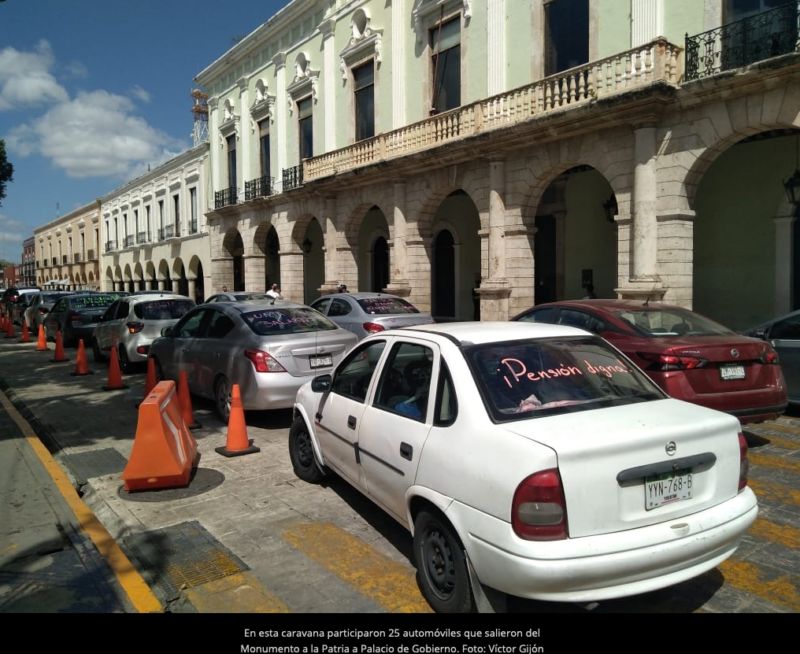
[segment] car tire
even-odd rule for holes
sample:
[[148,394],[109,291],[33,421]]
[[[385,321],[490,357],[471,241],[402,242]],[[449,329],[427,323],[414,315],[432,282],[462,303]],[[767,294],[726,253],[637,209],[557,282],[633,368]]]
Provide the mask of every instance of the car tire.
[[158,359],[153,357],[156,382],[159,383],[167,379],[163,371],[163,369]]
[[118,358],[120,367],[120,371],[125,374],[131,374],[133,366],[128,356],[124,345],[121,345],[118,350]]
[[96,339],[92,339],[92,346],[93,358],[96,363],[104,363],[106,359],[99,346]]
[[295,473],[298,478],[309,483],[317,483],[326,476],[326,471],[322,470],[317,463],[314,455],[312,439],[305,421],[303,417],[298,416],[291,425],[288,439],[290,459]]
[[413,545],[417,582],[423,595],[432,608],[439,613],[472,613],[477,611],[470,581],[465,552],[461,543],[449,522],[439,512],[423,510],[416,517]]
[[217,379],[214,388],[214,395],[216,412],[222,421],[227,424],[230,416],[231,396],[231,383],[226,377],[222,376]]

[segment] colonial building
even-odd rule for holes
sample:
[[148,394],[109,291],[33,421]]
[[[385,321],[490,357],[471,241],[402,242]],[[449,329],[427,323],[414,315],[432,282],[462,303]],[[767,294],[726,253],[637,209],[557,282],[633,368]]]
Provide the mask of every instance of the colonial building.
[[22,244],[23,248],[21,266],[21,283],[30,286],[36,285],[35,245],[35,238],[31,237],[24,240]]
[[186,295],[199,302],[208,294],[211,265],[209,239],[205,216],[208,200],[206,171],[208,143],[201,139],[198,145],[101,198],[103,246],[101,265],[103,290],[135,291],[164,289]]
[[800,58],[797,54],[797,5],[766,0],[561,0],[522,2],[503,0],[295,0],[204,69],[195,79],[209,94],[209,169],[214,204],[209,214],[213,285],[262,290],[275,280],[288,298],[307,302],[345,282],[350,289],[390,291],[405,296],[439,320],[472,319],[475,280],[483,319],[504,320],[536,302],[581,296],[588,281],[599,296],[663,300],[694,308],[734,327],[744,327],[799,305],[793,204],[783,186],[799,166],[797,125],[800,108]]
[[42,288],[53,287],[60,287],[66,290],[89,289],[97,289],[99,282],[100,205],[97,200],[86,205],[34,230],[34,243],[36,266],[36,284]]

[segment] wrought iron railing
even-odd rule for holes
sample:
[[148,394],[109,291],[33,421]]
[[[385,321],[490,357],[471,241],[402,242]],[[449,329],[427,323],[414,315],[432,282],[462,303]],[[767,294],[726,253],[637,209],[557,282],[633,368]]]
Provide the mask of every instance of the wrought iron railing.
[[108,253],[117,250],[117,242],[112,240],[113,241],[107,241],[105,245],[105,252]]
[[190,234],[194,234],[198,233],[198,222],[196,218],[194,218],[189,222],[188,227],[187,225],[189,231],[187,232]]
[[137,241],[136,239],[137,244],[145,244],[148,242],[147,233],[144,231],[142,231],[137,233]]
[[289,190],[301,187],[303,184],[303,164],[297,166],[286,168],[282,170],[282,191],[285,192]]
[[270,196],[273,192],[273,177],[263,176],[262,177],[249,181],[245,182],[245,201],[253,200],[257,198]]
[[173,225],[168,225],[164,227],[164,238],[173,238],[175,235],[175,226]]
[[70,262],[69,261],[68,255],[62,255],[62,264],[66,264]]
[[96,254],[94,249],[90,249],[88,250],[87,251],[87,255],[86,260],[89,261],[93,261],[97,259]]
[[124,237],[124,248],[128,248],[133,246],[134,242],[134,236],[132,235],[128,235]]
[[742,67],[777,56],[798,51],[798,6],[796,2],[791,2],[746,18],[690,37],[687,33],[685,40],[685,79],[689,81],[712,75],[724,71]]
[[82,261],[82,257],[81,253],[75,253],[73,256],[74,263],[79,263]]
[[219,209],[228,206],[237,204],[237,189],[234,187],[215,192],[215,209]]

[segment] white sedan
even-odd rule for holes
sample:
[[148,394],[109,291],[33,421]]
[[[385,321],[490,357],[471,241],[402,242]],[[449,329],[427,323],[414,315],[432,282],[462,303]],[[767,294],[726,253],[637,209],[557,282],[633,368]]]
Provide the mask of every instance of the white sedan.
[[320,376],[299,388],[288,445],[296,476],[313,483],[334,471],[411,531],[418,584],[434,611],[458,613],[485,609],[487,598],[508,595],[538,600],[588,602],[634,595],[670,586],[702,574],[731,556],[758,513],[756,497],[747,485],[747,446],[736,417],[668,397],[635,365],[606,341],[576,328],[543,324],[473,322],[427,325],[388,331],[368,336],[342,360],[331,375]]

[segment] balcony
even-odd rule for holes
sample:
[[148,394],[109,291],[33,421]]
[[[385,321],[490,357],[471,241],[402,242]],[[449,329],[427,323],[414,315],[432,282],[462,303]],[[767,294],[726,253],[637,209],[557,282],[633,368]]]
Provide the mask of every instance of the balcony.
[[87,255],[86,260],[89,261],[93,261],[97,259],[96,254],[94,249],[90,249],[87,251]]
[[283,169],[282,174],[282,191],[285,192],[302,186],[303,184],[304,175],[303,164],[289,168]]
[[73,259],[74,263],[81,263],[81,262],[83,258],[81,253],[76,253],[73,255]]
[[713,75],[724,71],[742,67],[774,57],[798,51],[798,5],[792,2],[694,36],[686,36],[685,43],[686,72],[685,79],[689,81]]
[[105,245],[105,253],[113,252],[113,251],[117,250],[117,242],[115,241],[107,241]]
[[[470,137],[495,132],[565,109],[589,104],[599,99],[662,82],[678,85],[681,74],[679,68],[681,48],[663,39],[658,39],[651,42],[604,59],[573,68],[525,86],[426,119],[338,150],[305,160],[298,185],[380,162],[394,160]],[[284,170],[284,191],[294,188],[291,177],[287,187],[287,170]]]
[[194,234],[198,233],[198,222],[196,218],[192,220],[191,220],[188,226],[188,233],[190,234]]
[[66,264],[69,263],[69,256],[67,255],[62,255],[62,264]]
[[134,243],[134,239],[133,235],[128,235],[124,237],[124,248],[128,248],[132,247]]
[[140,245],[148,243],[149,240],[147,236],[147,233],[143,231],[137,233],[136,240],[136,244]]
[[267,197],[273,194],[273,177],[262,176],[262,177],[246,182],[245,183],[245,201],[248,201],[263,197]]
[[164,237],[165,239],[172,238],[176,236],[175,230],[175,226],[173,225],[168,225],[164,227]]
[[237,189],[234,187],[215,192],[215,209],[219,209],[228,206],[237,204]]

